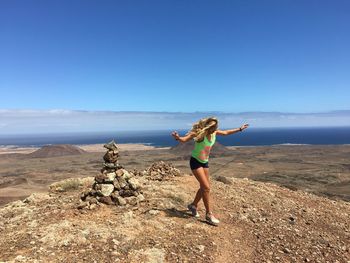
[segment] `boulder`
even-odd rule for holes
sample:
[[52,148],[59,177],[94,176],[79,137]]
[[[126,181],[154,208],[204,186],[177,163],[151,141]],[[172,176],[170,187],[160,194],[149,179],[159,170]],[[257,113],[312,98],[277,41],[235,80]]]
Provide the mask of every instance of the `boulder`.
[[104,196],[110,196],[112,193],[114,189],[114,188],[113,184],[101,184],[101,188],[100,193]]

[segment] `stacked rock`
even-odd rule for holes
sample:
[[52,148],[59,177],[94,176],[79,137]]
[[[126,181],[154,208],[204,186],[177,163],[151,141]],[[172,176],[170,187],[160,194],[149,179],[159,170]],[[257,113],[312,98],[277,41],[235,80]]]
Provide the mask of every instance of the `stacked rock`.
[[103,168],[101,169],[101,173],[96,176],[91,190],[86,191],[82,194],[81,199],[90,203],[91,204],[100,202],[106,204],[127,205],[125,204],[135,205],[144,200],[144,198],[140,190],[140,185],[137,179],[131,173],[126,170],[118,163],[119,153],[118,147],[114,141],[111,141],[103,146],[108,150],[103,157],[104,161]]
[[180,176],[181,174],[180,170],[174,167],[171,163],[167,163],[163,161],[159,161],[152,164],[149,168],[144,171],[144,175],[145,175],[151,180],[156,180],[160,181],[169,179],[176,176]]

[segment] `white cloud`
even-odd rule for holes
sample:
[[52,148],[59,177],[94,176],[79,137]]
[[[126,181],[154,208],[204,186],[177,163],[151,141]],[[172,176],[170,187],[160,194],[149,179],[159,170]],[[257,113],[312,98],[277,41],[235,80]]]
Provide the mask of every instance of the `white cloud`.
[[77,111],[60,109],[42,110],[34,110],[20,109],[16,110],[0,109],[0,134],[37,133],[69,132],[112,131],[139,130],[153,130],[189,129],[195,121],[201,118],[216,115],[219,119],[221,128],[227,128],[238,127],[244,123],[248,123],[253,127],[298,127],[302,126],[306,127],[317,126],[350,126],[350,111],[338,111],[322,113],[304,113],[254,112],[235,113],[205,112],[184,113],[160,112],[125,112],[103,111]]

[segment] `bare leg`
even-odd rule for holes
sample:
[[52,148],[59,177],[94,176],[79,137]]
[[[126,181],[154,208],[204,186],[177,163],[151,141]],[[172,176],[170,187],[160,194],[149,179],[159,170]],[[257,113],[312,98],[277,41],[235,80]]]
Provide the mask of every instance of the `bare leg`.
[[200,188],[197,192],[195,199],[193,203],[196,207],[201,198],[203,198],[204,205],[207,213],[211,212],[210,205],[210,190],[209,179],[207,175],[210,173],[206,173],[204,168],[199,168],[191,171],[193,172],[193,173],[196,178],[200,184]]
[[[209,173],[209,168],[204,168],[205,175],[209,186],[210,186]],[[212,208],[210,204],[210,210],[206,210],[207,214],[208,213],[212,212],[211,208]]]
[[[194,201],[191,203],[196,207],[198,207],[198,204],[202,198],[202,192],[201,188],[199,188],[196,194]],[[209,168],[203,168],[208,181],[209,183]],[[192,171],[193,173],[196,171]]]
[[195,207],[199,207],[198,206],[199,201],[202,199],[202,193],[201,188],[199,188],[196,194],[194,201],[192,203]]

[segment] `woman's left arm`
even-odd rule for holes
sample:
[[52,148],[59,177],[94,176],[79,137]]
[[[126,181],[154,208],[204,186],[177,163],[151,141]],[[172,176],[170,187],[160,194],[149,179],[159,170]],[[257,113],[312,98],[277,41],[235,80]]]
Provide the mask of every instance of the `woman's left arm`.
[[242,125],[240,128],[225,130],[217,130],[216,133],[217,135],[221,135],[223,136],[232,134],[243,131],[244,129],[248,128],[249,125],[247,124]]

